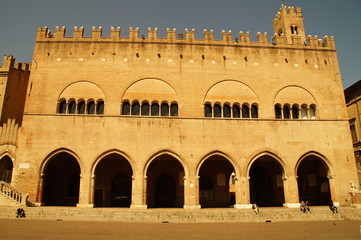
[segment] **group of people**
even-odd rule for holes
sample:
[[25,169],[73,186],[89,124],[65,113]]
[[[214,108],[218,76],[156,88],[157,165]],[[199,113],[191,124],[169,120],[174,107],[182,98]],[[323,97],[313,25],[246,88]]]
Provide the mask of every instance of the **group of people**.
[[309,208],[309,203],[310,202],[306,201],[307,202],[301,201],[300,206],[300,211],[304,213],[311,213],[310,206]]

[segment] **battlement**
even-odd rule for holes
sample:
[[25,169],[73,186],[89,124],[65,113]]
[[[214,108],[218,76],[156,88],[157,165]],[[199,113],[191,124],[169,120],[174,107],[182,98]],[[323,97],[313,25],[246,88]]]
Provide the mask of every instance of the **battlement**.
[[[121,36],[121,27],[110,27],[110,36],[102,36],[102,27],[92,27],[91,36],[84,36],[84,27],[74,27],[74,35],[69,37],[65,36],[66,31],[66,27],[56,27],[53,35],[46,25],[44,28],[38,27],[36,42],[47,41],[57,41],[72,42],[76,41],[89,42],[95,41],[112,42],[150,42],[173,43],[192,44],[241,45],[250,45],[254,46],[258,45],[263,46],[268,45],[273,47],[286,44],[286,42],[283,35],[279,36],[275,34],[269,43],[267,33],[257,33],[257,42],[250,42],[250,33],[241,31],[235,36],[233,36],[231,31],[222,31],[221,35],[221,39],[217,40],[214,37],[214,31],[203,29],[203,39],[196,39],[194,30],[185,29],[184,32],[179,32],[174,28],[172,29],[166,28],[166,38],[158,38],[158,28],[147,28],[147,34],[140,34],[140,29],[129,27],[129,36],[125,37]],[[333,37],[329,38],[326,36],[323,40],[314,38],[318,36],[307,38],[307,42],[302,41],[297,35],[292,37],[292,45],[296,47],[304,47],[325,48],[334,49],[334,41]],[[292,12],[291,14],[297,14],[298,10]],[[289,43],[287,47],[291,47]]]
[[276,14],[276,18],[280,18],[283,15],[289,15],[298,16],[302,17],[302,13],[301,8],[297,7],[297,8],[289,6],[289,7],[286,6],[282,4],[280,9],[278,13]]
[[15,58],[12,56],[4,56],[3,59],[3,63],[0,67],[0,72],[8,72],[12,70],[24,71],[25,72],[30,71],[30,64],[28,63],[23,63],[15,62]]

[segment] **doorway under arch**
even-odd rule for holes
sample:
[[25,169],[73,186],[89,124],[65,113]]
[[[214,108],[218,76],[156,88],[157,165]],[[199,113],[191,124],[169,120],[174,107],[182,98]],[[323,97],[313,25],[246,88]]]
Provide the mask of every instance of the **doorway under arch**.
[[130,164],[127,159],[120,155],[115,153],[106,156],[98,163],[95,169],[94,200],[94,207],[130,207],[131,203],[132,189],[132,177],[133,173],[132,168]]
[[258,158],[252,165],[249,171],[250,183],[250,199],[251,203],[255,203],[259,206],[263,207],[270,206],[283,206],[284,200],[284,193],[282,176],[283,174],[283,169],[279,162],[271,156],[266,155]]
[[198,177],[199,175],[199,198],[200,204],[202,208],[213,207],[211,208],[222,207],[228,207],[235,202],[234,194],[230,190],[230,181],[231,175],[234,171],[234,167],[225,157],[218,155],[213,155],[205,160],[202,164],[199,170]]
[[43,192],[42,199],[43,205],[50,206],[76,206],[79,200],[80,174],[80,167],[76,159],[72,155],[68,153],[63,152],[56,155],[51,159],[47,163],[44,170],[43,183]]
[[153,208],[178,208],[183,207],[184,203],[184,169],[181,163],[174,157],[168,154],[164,154],[157,157],[152,161],[148,167],[147,172],[147,203],[148,207]]
[[8,156],[4,156],[4,157],[0,159],[0,181],[5,181],[3,182],[11,183],[12,178],[13,164],[13,163],[10,157]]
[[327,205],[331,201],[331,197],[329,184],[328,173],[329,170],[328,167],[321,158],[311,155],[303,159],[300,163],[297,170],[297,174],[298,188],[300,201],[309,201],[313,205]]

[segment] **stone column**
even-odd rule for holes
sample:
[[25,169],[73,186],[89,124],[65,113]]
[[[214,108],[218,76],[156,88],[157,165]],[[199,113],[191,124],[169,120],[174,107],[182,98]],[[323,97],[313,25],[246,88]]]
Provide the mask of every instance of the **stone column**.
[[41,206],[42,204],[43,189],[44,181],[44,174],[41,174],[39,181],[36,198],[36,205]]
[[146,189],[147,177],[144,177],[143,173],[141,171],[139,174],[139,172],[132,176],[132,202],[130,208],[141,209],[147,209],[146,198]]
[[283,176],[282,178],[283,182],[284,194],[285,203],[283,205],[284,207],[291,208],[299,208],[300,206],[298,192],[298,185],[297,181],[296,176],[292,175],[290,176]]
[[79,201],[77,205],[77,207],[90,208],[94,207],[94,205],[92,199],[92,193],[94,190],[93,188],[92,190],[92,185],[93,177],[92,179],[89,173],[84,173],[80,175],[80,182],[79,197]]
[[330,175],[326,177],[329,179],[329,183],[331,199],[334,203],[335,206],[338,206],[339,204],[339,199],[337,193],[336,183],[334,178],[335,177]]
[[187,177],[184,178],[184,194],[185,196],[184,209],[200,209],[201,207],[201,205],[199,203],[199,177],[194,175],[195,174],[192,174]]
[[252,207],[251,203],[250,202],[250,186],[249,182],[250,178],[248,177],[237,177],[237,175],[235,180],[236,196],[236,203],[234,206],[234,208],[241,209],[251,209]]

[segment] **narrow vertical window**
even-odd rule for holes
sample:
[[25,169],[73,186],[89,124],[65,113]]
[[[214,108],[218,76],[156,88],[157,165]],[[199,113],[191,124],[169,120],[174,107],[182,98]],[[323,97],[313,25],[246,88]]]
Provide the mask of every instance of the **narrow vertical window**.
[[251,117],[254,118],[258,118],[258,106],[254,104],[251,106]]
[[90,101],[89,103],[88,101],[87,108],[87,114],[94,114],[95,112],[95,102],[94,101]]
[[310,119],[316,119],[316,106],[315,105],[311,105],[309,111],[310,115]]
[[235,104],[232,106],[233,118],[240,118],[240,107],[236,104]]
[[301,110],[301,118],[303,119],[307,119],[308,118],[307,113],[307,106],[306,105],[302,105]]
[[248,105],[244,104],[243,106],[242,104],[242,118],[250,118],[250,114]]
[[65,114],[66,112],[66,100],[62,100],[59,102],[58,109],[58,113]]
[[297,105],[293,105],[292,108],[292,118],[295,119],[299,119],[299,109]]
[[131,115],[140,115],[140,104],[137,102],[133,102],[131,107],[132,111],[131,109]]
[[85,114],[85,101],[81,101],[79,102],[78,103],[78,114]]
[[291,115],[290,117],[290,109],[288,105],[284,105],[283,110],[283,115],[284,119],[290,119]]
[[276,119],[282,119],[282,111],[281,106],[277,104],[274,109],[275,109],[275,115]]
[[161,116],[169,116],[169,105],[166,103],[162,103],[161,106]]
[[226,103],[223,107],[223,117],[226,118],[230,118],[231,116],[231,109],[229,105],[227,104]]
[[100,115],[104,114],[104,101],[98,101],[96,108],[96,114]]
[[75,100],[71,100],[68,105],[68,113],[71,114],[75,114],[76,110],[76,104]]
[[149,116],[150,110],[150,106],[148,102],[143,102],[141,108],[141,115],[144,116]]
[[221,106],[219,104],[215,104],[214,107],[214,117],[221,117],[222,116],[221,113]]
[[210,104],[206,104],[204,105],[205,117],[212,117],[212,106]]
[[173,103],[171,104],[171,108],[170,112],[171,116],[178,116],[178,104],[177,103]]
[[154,116],[159,116],[159,104],[157,103],[152,103],[151,108],[151,115]]
[[122,107],[122,115],[130,115],[130,104],[127,100],[126,102],[123,102]]

